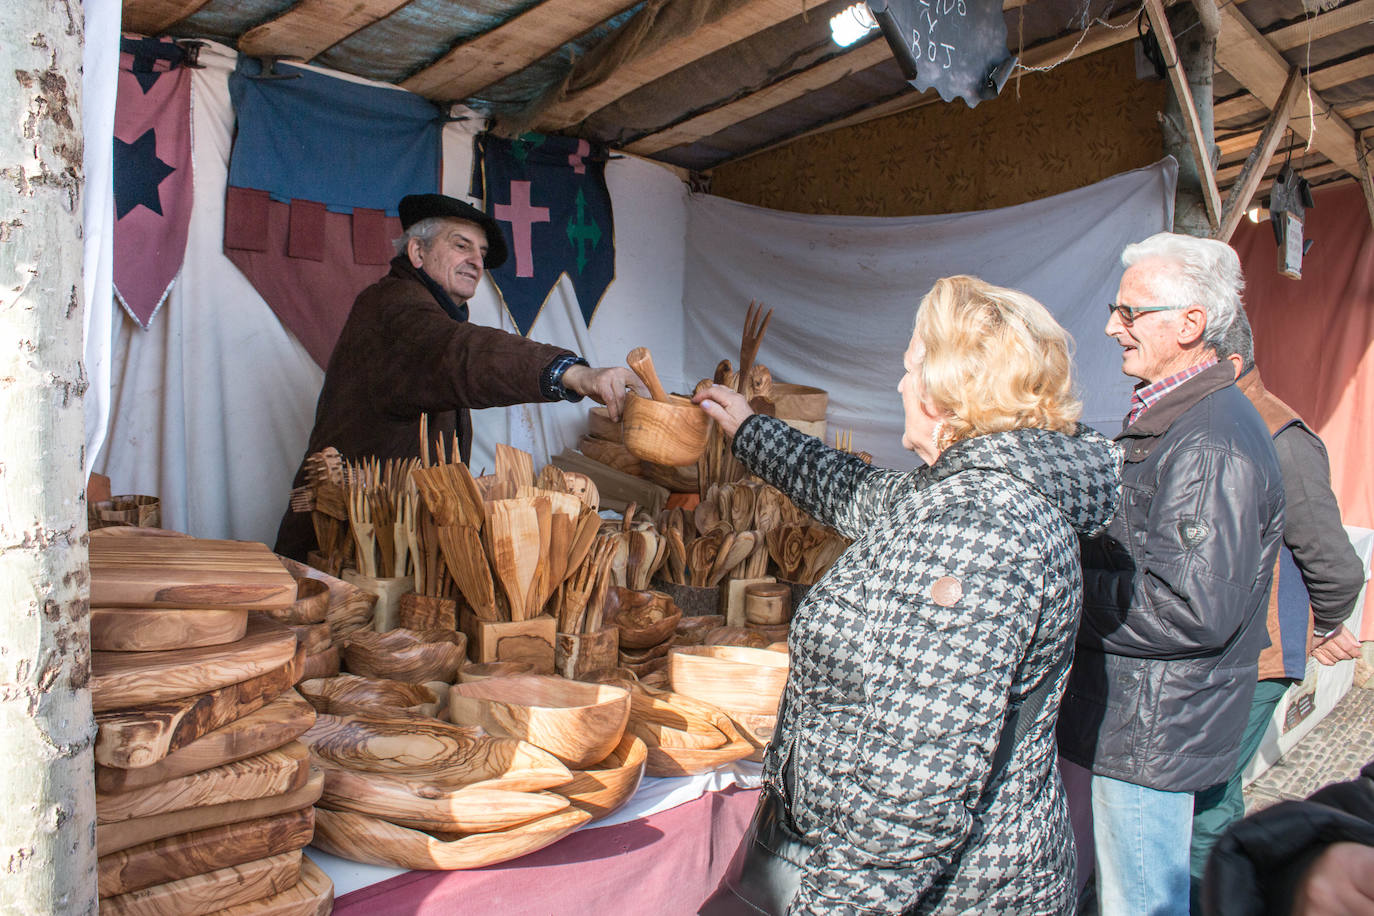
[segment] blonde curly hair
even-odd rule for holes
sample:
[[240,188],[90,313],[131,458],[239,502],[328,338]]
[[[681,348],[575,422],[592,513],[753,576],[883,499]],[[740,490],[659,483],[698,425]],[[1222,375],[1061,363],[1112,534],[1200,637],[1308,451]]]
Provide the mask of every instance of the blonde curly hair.
[[925,348],[919,373],[928,399],[940,410],[951,415],[943,420],[938,448],[975,436],[1021,428],[1039,428],[1068,433],[1075,430],[1082,406],[1075,393],[1072,377],[1072,338],[1041,303],[1023,292],[997,287],[970,275],[941,278],[919,304],[914,332]]

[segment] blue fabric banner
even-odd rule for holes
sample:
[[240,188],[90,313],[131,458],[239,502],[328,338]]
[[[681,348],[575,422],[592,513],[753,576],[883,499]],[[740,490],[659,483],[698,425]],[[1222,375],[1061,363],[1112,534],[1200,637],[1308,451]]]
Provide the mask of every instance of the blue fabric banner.
[[566,273],[574,289],[582,316],[588,327],[604,293],[615,276],[613,213],[605,178],[606,148],[585,140],[529,133],[512,141],[484,134],[477,136],[474,162],[480,169],[480,186],[486,211],[501,223],[511,243],[511,257],[490,275],[508,311],[521,333],[528,334],[555,284]]
[[238,123],[227,181],[231,187],[268,191],[276,201],[307,200],[324,203],[331,212],[350,212],[356,207],[381,210],[395,217],[397,202],[407,194],[437,192],[440,181],[441,131],[447,117],[432,103],[412,93],[357,83],[278,63],[275,69],[290,79],[261,78],[261,63],[242,56],[228,84]]

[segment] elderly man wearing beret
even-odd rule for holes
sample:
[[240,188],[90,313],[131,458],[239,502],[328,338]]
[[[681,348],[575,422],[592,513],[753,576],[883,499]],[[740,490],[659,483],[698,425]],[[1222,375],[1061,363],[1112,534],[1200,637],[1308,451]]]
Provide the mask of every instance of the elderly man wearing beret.
[[[462,461],[470,458],[472,428],[469,410],[525,403],[594,398],[618,418],[628,386],[647,394],[631,371],[623,367],[595,368],[571,351],[468,322],[468,305],[485,270],[502,265],[509,251],[497,221],[468,203],[436,193],[406,196],[398,206],[404,232],[388,274],[358,295],[328,364],[306,455],[333,445],[350,461],[372,456],[382,459],[418,456],[421,417],[427,414],[430,437],[447,441],[457,432]],[[302,561],[315,542],[309,514],[286,512],[274,548],[279,553]],[[304,483],[303,461],[293,486]]]

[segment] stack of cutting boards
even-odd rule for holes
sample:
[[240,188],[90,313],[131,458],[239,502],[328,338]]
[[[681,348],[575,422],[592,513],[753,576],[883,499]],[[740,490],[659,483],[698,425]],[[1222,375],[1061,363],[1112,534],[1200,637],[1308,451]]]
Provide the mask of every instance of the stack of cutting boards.
[[297,582],[263,544],[167,537],[113,538],[92,536],[90,546],[92,663],[91,693],[98,729],[95,747],[98,878],[101,914],[223,914],[227,916],[316,916],[332,910],[333,884],[301,851],[314,837],[314,804],[323,789],[323,774],[311,768],[307,748],[296,739],[315,722],[315,710],[292,689],[303,675],[306,653],[292,629],[267,615],[296,601]]

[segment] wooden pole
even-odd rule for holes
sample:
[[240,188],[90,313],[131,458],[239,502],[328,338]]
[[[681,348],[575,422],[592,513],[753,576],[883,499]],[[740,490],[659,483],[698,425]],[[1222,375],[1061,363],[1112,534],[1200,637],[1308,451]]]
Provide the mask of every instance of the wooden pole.
[[1304,82],[1299,68],[1293,66],[1278,102],[1272,112],[1254,148],[1248,156],[1240,174],[1232,185],[1224,206],[1219,227],[1212,237],[1228,243],[1255,193],[1262,182],[1271,159],[1288,125],[1292,106]]
[[1360,131],[1356,136],[1356,154],[1359,171],[1359,179],[1372,225],[1374,223],[1374,180],[1371,176],[1371,169],[1369,164],[1370,150],[1367,142],[1370,131],[1366,129]]
[[83,468],[83,346],[81,193],[83,140],[79,115],[84,10],[79,0],[11,0],[0,5],[0,78],[6,82],[0,93],[0,197],[0,495],[0,753],[6,770],[0,781],[0,861],[5,862],[0,888],[0,913],[96,914],[95,810],[92,745],[95,732],[89,694],[89,578]]

